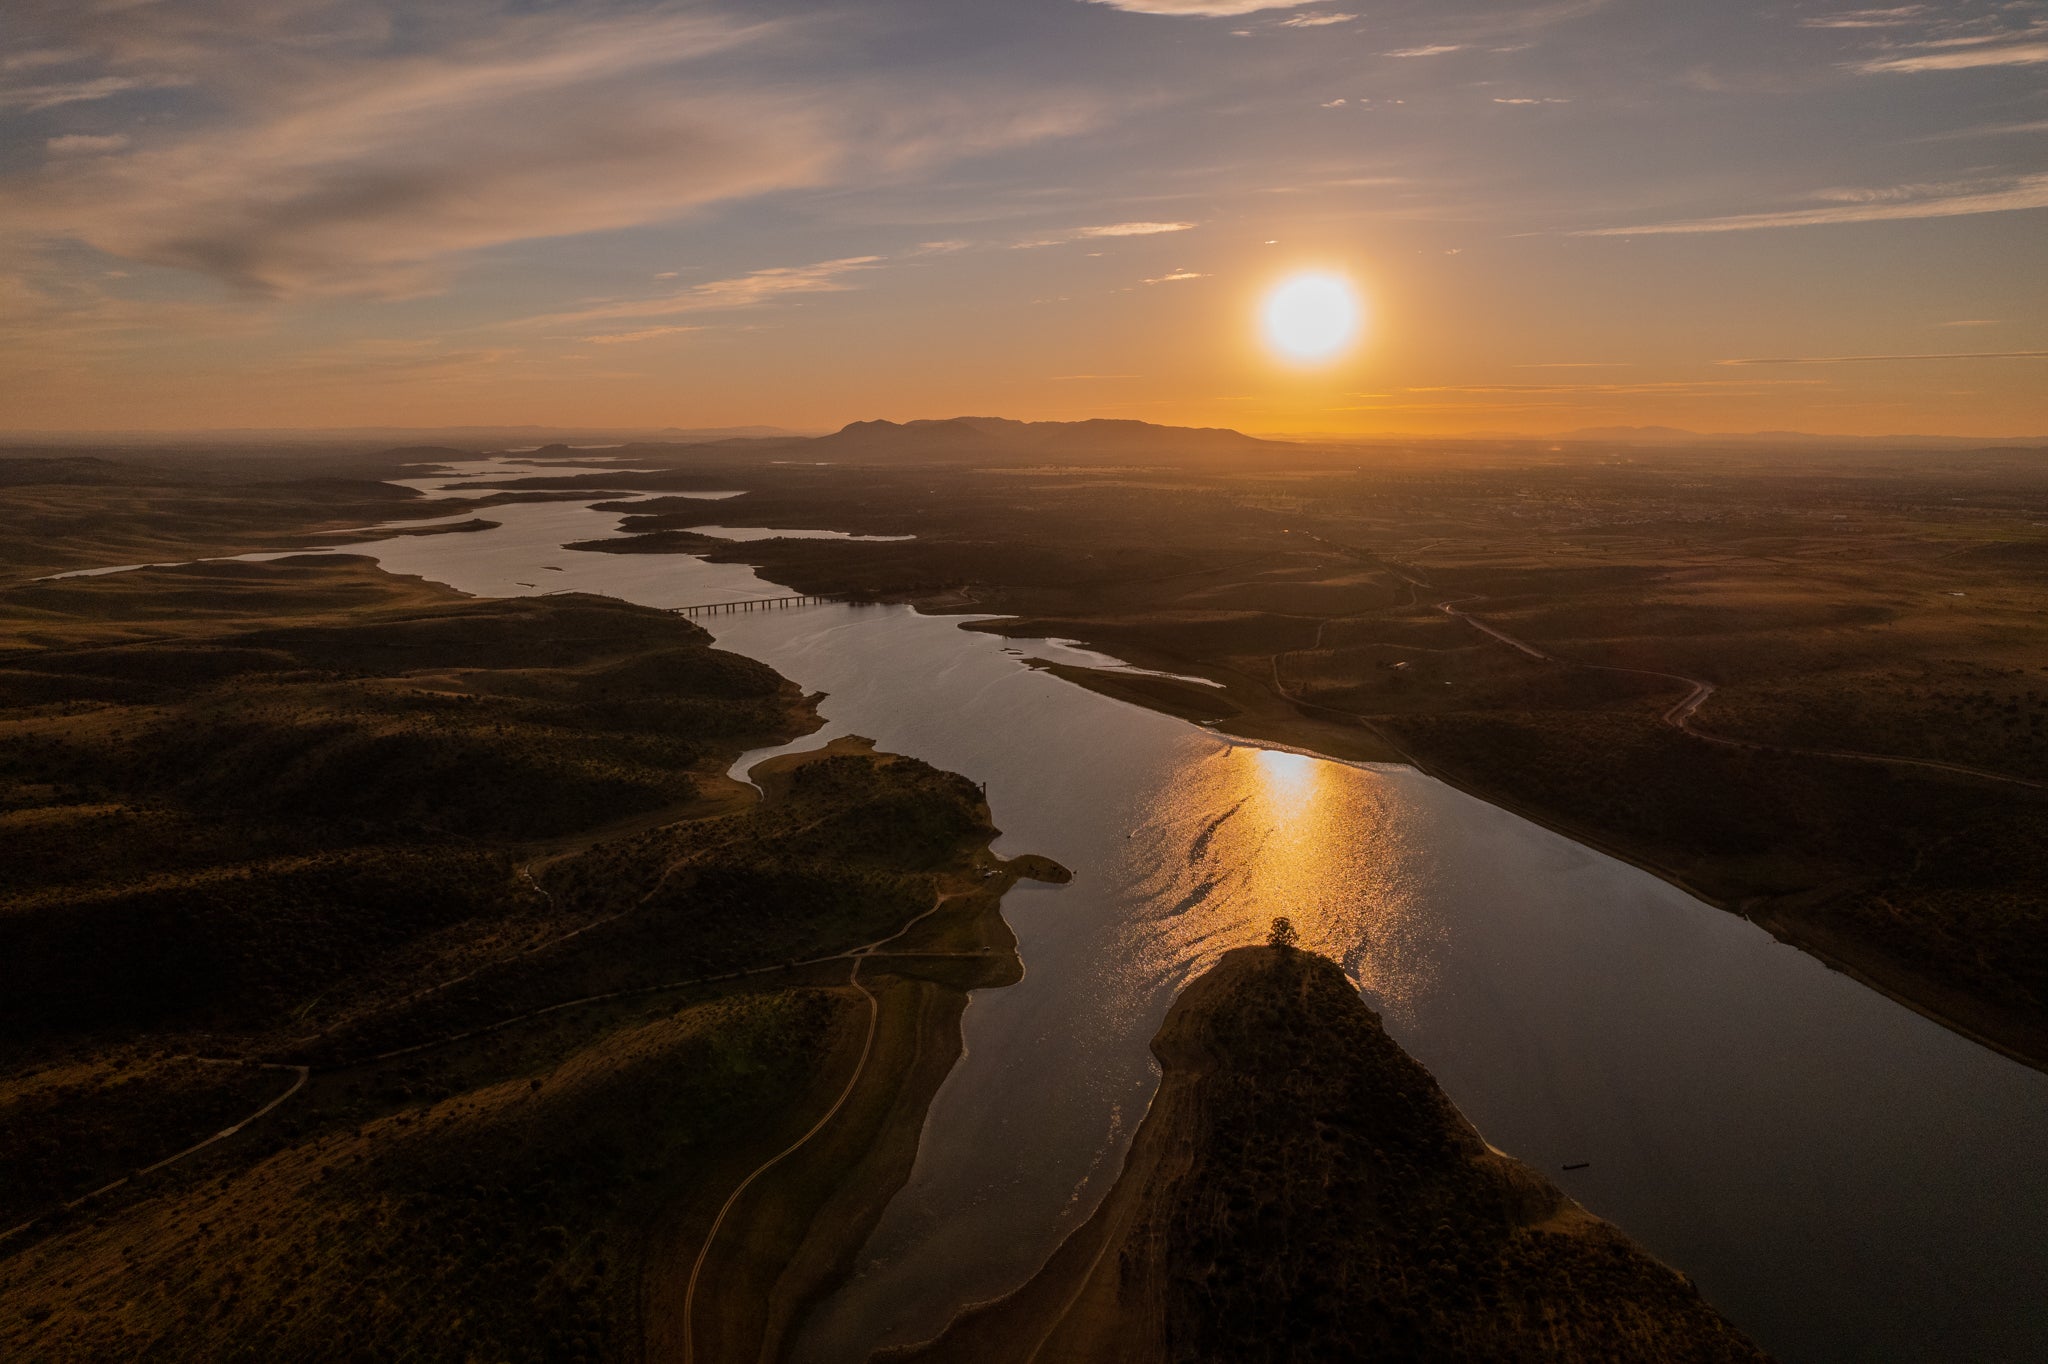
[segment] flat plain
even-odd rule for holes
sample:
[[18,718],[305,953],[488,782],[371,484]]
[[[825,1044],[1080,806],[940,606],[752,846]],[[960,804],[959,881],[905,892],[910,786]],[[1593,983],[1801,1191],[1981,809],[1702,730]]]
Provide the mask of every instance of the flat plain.
[[[1072,667],[1062,675],[1139,704],[1345,758],[1406,761],[1682,884],[1957,1028],[2037,1064],[2048,1059],[2048,464],[2035,449],[1912,450],[1769,445],[1646,447],[1499,442],[1307,448],[1260,442],[1172,455],[1104,435],[1026,446],[942,422],[947,440],[769,443],[770,449],[630,447],[620,457],[659,471],[629,483],[648,492],[745,483],[755,491],[707,510],[685,499],[617,505],[646,551],[687,550],[754,564],[791,588],[1008,616],[981,629],[1076,639],[1161,671],[1202,676],[1223,689]],[[915,536],[888,544],[788,538],[706,545],[690,528],[716,522]],[[833,462],[770,462],[801,449]]]

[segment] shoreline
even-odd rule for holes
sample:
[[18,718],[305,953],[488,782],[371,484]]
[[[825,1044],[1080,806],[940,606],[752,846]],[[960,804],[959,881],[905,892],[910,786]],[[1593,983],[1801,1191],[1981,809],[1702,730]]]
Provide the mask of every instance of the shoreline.
[[[255,630],[296,629],[316,642],[429,621],[445,630],[446,664],[406,636],[401,679],[426,666],[571,670],[590,687],[655,657],[663,699],[697,697],[694,666],[727,689],[692,749],[666,763],[660,802],[636,809],[614,786],[596,809],[488,835],[503,864],[488,867],[487,888],[549,922],[521,936],[434,939],[396,961],[380,995],[336,995],[309,1025],[303,1011],[245,1036],[252,1055],[305,1047],[313,1023],[337,1051],[323,1059],[294,1056],[297,1083],[253,1114],[182,1153],[196,1159],[77,1216],[31,1219],[38,1234],[7,1246],[8,1294],[35,1309],[7,1337],[57,1319],[108,1349],[133,1320],[100,1310],[92,1295],[173,1273],[181,1291],[208,1291],[217,1263],[173,1260],[176,1228],[235,1235],[309,1199],[332,1211],[344,1194],[380,1208],[403,1188],[412,1241],[378,1242],[385,1220],[349,1224],[348,1252],[419,1269],[379,1330],[433,1354],[458,1336],[488,1339],[495,1286],[474,1314],[402,1313],[413,1290],[430,1304],[471,1243],[549,1270],[564,1303],[517,1310],[579,1341],[615,1333],[627,1357],[668,1358],[655,1332],[670,1302],[641,1295],[710,1241],[734,1285],[712,1293],[740,1333],[698,1358],[779,1353],[783,1336],[844,1273],[913,1165],[929,1106],[965,1046],[959,1024],[971,991],[1015,982],[1023,973],[1000,898],[1019,879],[1068,880],[1066,870],[1040,857],[999,858],[989,808],[966,779],[850,737],[756,765],[759,787],[732,778],[729,766],[750,750],[798,742],[822,726],[815,698],[758,662],[717,650],[703,629],[655,609],[592,594],[482,598],[325,549],[302,562],[201,570],[266,589],[200,629],[167,630],[165,648],[219,647]],[[788,830],[767,820],[736,833],[729,860],[807,856],[852,869],[854,892],[788,901],[794,925],[769,916],[737,970],[645,983],[693,940],[639,916],[640,937],[609,928],[645,905],[677,866],[649,841],[672,829],[684,855],[718,849],[711,831],[782,802],[800,802]],[[546,1169],[518,1195],[439,1181],[434,1162],[497,1140]],[[659,862],[649,893],[615,914],[593,887],[631,867],[594,860],[587,884],[578,858],[602,846]],[[830,823],[875,802],[904,837],[874,840]],[[282,1264],[326,1223],[301,1214],[293,1235],[249,1237]],[[203,1330],[149,1319],[173,1357],[206,1353]],[[72,591],[96,601],[161,579],[161,572],[88,580]],[[718,1237],[693,1237],[689,1208],[732,1204]],[[513,629],[567,614],[540,650]],[[759,1095],[755,1121],[699,1131],[715,1112],[745,1113]],[[756,1248],[785,1232],[788,1255],[757,1263]],[[787,1145],[801,1131],[802,1160],[760,1160]],[[312,607],[270,591],[280,583],[320,596]],[[329,602],[337,583],[385,593]],[[813,931],[831,956],[799,961]],[[611,1185],[583,1201],[580,1180]],[[588,890],[596,919],[573,909]],[[546,885],[549,866],[576,864]]]
[[[1157,689],[1124,683],[1125,673],[1063,664],[1037,666],[1079,687],[1255,745],[1289,748],[1339,762],[1381,762],[1401,765],[1662,880],[1705,904],[1742,919],[1860,985],[1974,1043],[2029,1068],[2048,1073],[2048,1028],[1977,1000],[1947,983],[1916,975],[1901,964],[1875,953],[1860,958],[1838,935],[1798,917],[1796,901],[1825,904],[1829,892],[1746,901],[1714,894],[1678,870],[1601,832],[1518,799],[1486,783],[1420,759],[1364,717],[1282,696],[1238,671],[1198,660],[1132,657],[1135,651],[1114,642],[1083,641],[1087,647],[1136,663],[1156,663],[1192,674],[1229,673],[1224,694],[1237,701],[1241,687],[1255,687],[1276,703],[1255,717],[1264,733],[1248,733],[1249,726],[1225,720],[1209,722],[1149,693]],[[1385,749],[1386,756],[1333,752],[1328,735],[1348,722]],[[960,627],[1022,639],[1033,635],[1009,635],[1003,625],[1019,617],[983,617]],[[922,614],[955,614],[947,608],[926,612],[924,602],[910,602]],[[1196,688],[1148,678],[1192,694]]]
[[[1315,1330],[1324,1357],[1488,1357],[1574,1359],[1622,1341],[1637,1359],[1763,1360],[1764,1356],[1701,1297],[1693,1284],[1527,1166],[1491,1148],[1420,1064],[1395,1044],[1334,962],[1288,947],[1236,948],[1181,992],[1151,1043],[1162,1077],[1117,1180],[1094,1212],[1059,1245],[1030,1279],[1002,1297],[965,1307],[934,1340],[877,1353],[876,1364],[1158,1364],[1171,1359],[1236,1359],[1264,1329]],[[1268,1215],[1281,1209],[1290,1231],[1274,1260]],[[1349,1304],[1341,1313],[1326,1310],[1332,1294]],[[1248,1256],[1263,1272],[1247,1280]]]
[[[1072,875],[1052,860],[1030,854],[1004,859],[989,847],[1000,834],[992,831],[939,874],[939,903],[889,937],[855,954],[855,977],[836,989],[867,995],[875,1009],[867,1046],[851,1077],[845,1076],[844,1045],[835,1046],[831,1065],[820,1068],[802,1114],[786,1124],[793,1132],[809,1127],[822,1098],[841,1095],[826,1117],[750,1180],[710,1245],[704,1238],[715,1202],[726,1197],[733,1179],[702,1186],[651,1230],[641,1273],[641,1357],[647,1364],[740,1357],[782,1358],[820,1305],[846,1281],[876,1224],[913,1172],[931,1102],[965,1050],[962,1020],[972,992],[1015,984],[1024,974],[1015,936],[1001,912],[1003,896],[1021,879],[1061,884]],[[819,760],[855,756],[885,764],[898,760],[861,736],[843,735],[818,748],[768,758],[748,771],[769,801],[785,790],[797,770]],[[682,1291],[691,1261],[702,1258],[694,1315]]]
[[[1487,782],[1421,760],[1366,718],[1288,696],[1269,683],[1233,668],[1161,655],[1127,643],[1082,641],[1137,666],[1205,676],[1222,685],[1214,691],[1164,678],[1068,664],[1027,664],[1099,694],[1256,745],[1280,745],[1340,762],[1396,762],[1646,873],[1719,910],[1734,914],[1861,985],[2003,1057],[2048,1074],[2048,1027],[1917,973],[1878,952],[1862,952],[1825,927],[1802,919],[1792,899],[1825,902],[1825,893],[1770,901],[1735,899],[1707,891],[1684,873],[1595,829],[1507,795]],[[886,598],[933,616],[975,615],[957,627],[1013,639],[1035,639],[1033,633],[1009,633],[1027,617],[991,611],[968,589],[936,594],[894,594]],[[353,528],[378,540],[467,529],[467,524],[416,526],[387,523]],[[664,545],[662,552],[707,557],[750,563],[732,544]],[[423,498],[413,511],[455,504],[472,513],[493,501],[486,498]],[[287,532],[286,539],[317,539],[333,531]],[[1217,714],[1219,699],[1238,710],[1233,716]],[[331,554],[317,544],[293,553]],[[614,531],[614,539],[636,539]]]

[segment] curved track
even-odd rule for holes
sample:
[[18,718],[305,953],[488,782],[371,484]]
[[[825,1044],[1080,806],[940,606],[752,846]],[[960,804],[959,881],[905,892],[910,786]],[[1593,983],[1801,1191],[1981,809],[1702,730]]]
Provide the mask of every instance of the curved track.
[[[248,1125],[262,1118],[296,1094],[307,1082],[311,1072],[308,1066],[268,1063],[257,1063],[260,1069],[294,1072],[295,1077],[291,1086],[248,1116],[193,1145],[60,1205],[62,1211],[72,1210],[91,1200],[120,1188],[133,1181],[175,1164],[241,1132]],[[0,1242],[29,1229],[48,1212],[0,1232]],[[236,1065],[249,1063],[213,1058],[197,1057],[192,1059],[204,1064],[219,1065]]]
[[1717,691],[1714,683],[1683,675],[1652,670],[1577,663],[1550,654],[1456,608],[1455,603],[1438,603],[1438,609],[1533,659],[1571,667],[1655,678],[1684,684],[1692,690],[1660,715],[1661,721],[1696,739],[1726,747],[1773,753],[1923,768],[2033,789],[2048,789],[2048,782],[1947,761],[1846,750],[1819,749],[1739,739],[1703,731],[1692,723],[1699,709]]
[[761,1176],[809,1143],[830,1123],[858,1087],[871,1053],[879,1019],[879,1000],[860,980],[861,966],[883,946],[900,938],[960,893],[940,893],[933,905],[886,937],[843,954],[853,961],[848,983],[862,994],[867,1006],[867,1022],[861,1052],[853,1072],[831,1106],[801,1137],[751,1171],[724,1201],[713,1220],[693,1264],[685,1292],[681,1328],[683,1364],[694,1364],[694,1303],[703,1270],[726,1218],[750,1186]]

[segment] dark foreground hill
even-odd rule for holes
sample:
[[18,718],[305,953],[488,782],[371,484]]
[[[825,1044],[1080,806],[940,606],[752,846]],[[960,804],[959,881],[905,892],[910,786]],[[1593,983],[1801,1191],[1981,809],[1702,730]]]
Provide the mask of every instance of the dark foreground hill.
[[1181,996],[1153,1044],[1165,1075],[1117,1185],[1097,1212],[1017,1294],[963,1318],[939,1341],[902,1359],[1053,1364],[1274,1364],[1324,1360],[1697,1362],[1760,1361],[1765,1357],[1712,1309],[1689,1283],[1528,1168],[1490,1148],[1419,1065],[1392,1041],[1334,962],[1289,948],[1237,949]]
[[794,685],[672,614],[580,594],[482,601],[339,557],[193,565],[0,588],[0,1318],[0,1360],[620,1360],[761,1358],[850,1258],[911,1165],[926,1105],[958,1054],[966,994],[1021,975],[997,902],[1016,875],[1062,876],[1046,863],[993,857],[988,812],[973,782],[850,739],[755,768],[764,791],[726,775],[741,752],[801,735],[817,717]]

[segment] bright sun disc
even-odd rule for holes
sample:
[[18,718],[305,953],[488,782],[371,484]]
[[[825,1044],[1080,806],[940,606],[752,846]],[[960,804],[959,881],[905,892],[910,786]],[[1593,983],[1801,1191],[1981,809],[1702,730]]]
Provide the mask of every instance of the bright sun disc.
[[1265,299],[1261,313],[1266,340],[1276,350],[1291,359],[1309,361],[1325,359],[1341,351],[1353,338],[1359,326],[1359,307],[1349,282],[1333,274],[1314,273],[1295,276],[1278,285]]

